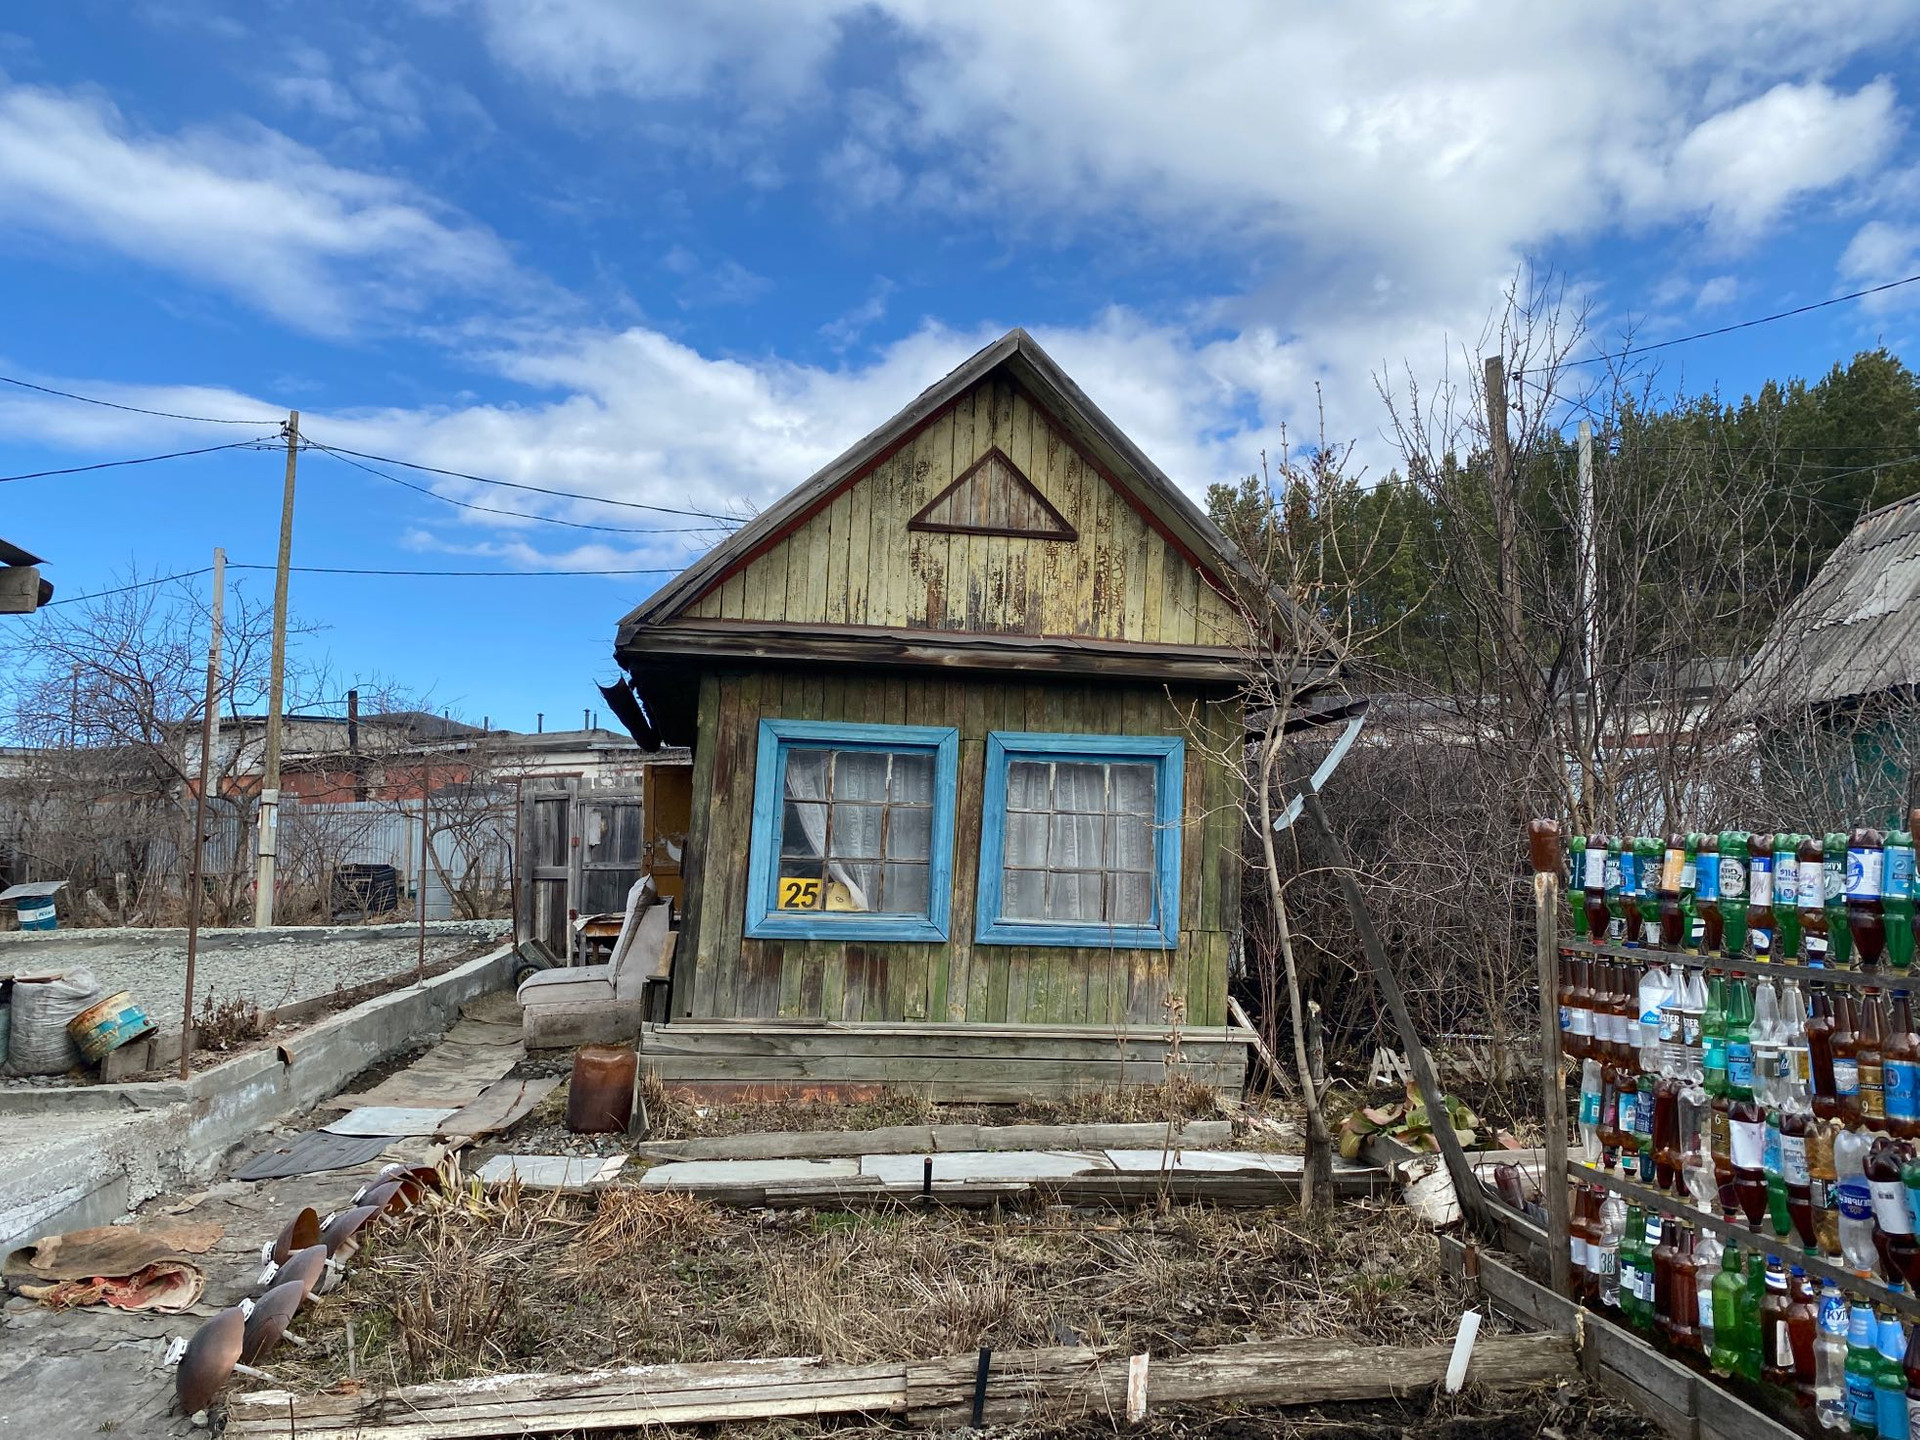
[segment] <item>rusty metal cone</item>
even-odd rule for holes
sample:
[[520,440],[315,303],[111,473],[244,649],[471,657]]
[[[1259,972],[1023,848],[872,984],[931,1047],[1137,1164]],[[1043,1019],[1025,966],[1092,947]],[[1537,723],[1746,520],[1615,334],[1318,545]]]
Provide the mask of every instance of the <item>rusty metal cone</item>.
[[284,1265],[290,1255],[317,1243],[320,1229],[319,1216],[314,1207],[305,1207],[287,1223],[273,1243],[270,1257],[275,1264]]
[[280,1268],[275,1277],[275,1287],[297,1281],[302,1285],[304,1296],[313,1294],[326,1265],[328,1254],[325,1245],[314,1243],[294,1253]]
[[189,1340],[175,1374],[176,1394],[183,1415],[192,1416],[206,1409],[231,1377],[240,1357],[245,1337],[246,1317],[238,1306],[223,1310],[205,1322]]
[[376,1184],[361,1196],[361,1207],[382,1209],[387,1215],[397,1215],[403,1212],[411,1202],[405,1191],[406,1181],[396,1178]]
[[255,1365],[272,1350],[282,1336],[306,1294],[306,1287],[296,1280],[273,1285],[260,1297],[244,1324],[240,1363]]
[[338,1214],[321,1229],[318,1242],[326,1248],[330,1256],[339,1254],[344,1243],[351,1241],[357,1250],[357,1232],[381,1212],[378,1205],[362,1205]]

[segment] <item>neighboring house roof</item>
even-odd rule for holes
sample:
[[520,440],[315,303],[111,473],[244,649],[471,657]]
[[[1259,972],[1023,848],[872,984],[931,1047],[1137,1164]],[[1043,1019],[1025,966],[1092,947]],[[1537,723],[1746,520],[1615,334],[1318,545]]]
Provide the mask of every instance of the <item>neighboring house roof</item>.
[[1743,711],[1756,712],[1794,705],[1827,703],[1920,683],[1920,495],[1883,506],[1862,516],[1805,589],[1781,615],[1739,687],[1735,700]]

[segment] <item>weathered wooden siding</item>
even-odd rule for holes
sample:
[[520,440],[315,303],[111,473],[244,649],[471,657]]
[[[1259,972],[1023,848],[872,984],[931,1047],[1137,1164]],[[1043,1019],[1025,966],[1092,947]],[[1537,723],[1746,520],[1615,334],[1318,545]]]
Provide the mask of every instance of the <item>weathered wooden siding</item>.
[[[733,572],[685,611],[696,618],[939,629],[1081,637],[1172,644],[1231,644],[1235,628],[1232,606],[1067,440],[1042,410],[1004,376],[981,384],[766,553]],[[997,444],[1077,531],[1076,541],[909,531],[909,519]]]
[[[1188,1024],[1224,1025],[1228,939],[1239,911],[1239,770],[1233,761],[1242,733],[1240,702],[1201,692],[1139,687],[968,682],[936,677],[766,670],[709,673],[702,677],[694,784],[712,803],[696,805],[687,874],[693,877],[675,975],[675,1017],[800,1017],[871,1021],[936,1020],[990,1023],[1165,1024],[1169,996],[1183,999]],[[756,727],[763,716],[958,727],[960,744],[951,940],[946,944],[754,940],[743,937]],[[1103,734],[1174,734],[1187,736],[1179,946],[1175,951],[973,945],[985,737],[995,730]]]

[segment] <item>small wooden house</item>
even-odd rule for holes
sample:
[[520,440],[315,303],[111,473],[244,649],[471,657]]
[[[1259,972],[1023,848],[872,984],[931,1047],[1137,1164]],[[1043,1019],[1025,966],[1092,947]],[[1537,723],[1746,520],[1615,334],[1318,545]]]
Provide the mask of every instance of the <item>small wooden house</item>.
[[1239,917],[1243,717],[1238,685],[1245,641],[1231,586],[1249,573],[1223,536],[1024,332],[1017,329],[977,354],[631,612],[618,628],[617,656],[645,715],[625,706],[642,742],[693,747],[693,811],[667,1021],[643,1035],[643,1055],[671,1078],[839,1086],[908,1082],[947,1098],[999,1098],[1083,1083],[1158,1082],[1173,1026],[1188,1065],[1237,1088],[1248,1035],[1227,1023],[1228,965]]

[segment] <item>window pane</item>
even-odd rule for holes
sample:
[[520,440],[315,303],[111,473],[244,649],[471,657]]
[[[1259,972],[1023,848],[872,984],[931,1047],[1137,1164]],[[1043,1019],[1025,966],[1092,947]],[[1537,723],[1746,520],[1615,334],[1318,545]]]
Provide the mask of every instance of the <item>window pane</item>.
[[1109,879],[1110,904],[1109,923],[1117,925],[1144,925],[1152,923],[1153,876],[1149,874],[1118,873]]
[[885,871],[884,909],[890,912],[925,912],[929,902],[929,867],[924,864],[888,864]]
[[1036,870],[1014,870],[1006,872],[1003,887],[1002,907],[1006,918],[1025,920],[1043,920],[1048,918],[1045,901],[1046,873]]
[[1008,809],[1013,810],[1045,810],[1049,808],[1050,767],[1045,762],[1013,761],[1008,764]]
[[863,805],[837,803],[832,806],[831,830],[828,840],[828,853],[835,858],[876,859],[880,854],[883,807],[878,805]]
[[786,792],[788,796],[803,799],[821,799],[826,797],[826,782],[828,755],[827,751],[791,749],[787,752],[786,767]]
[[1148,817],[1122,814],[1109,819],[1109,843],[1108,860],[1113,869],[1124,871],[1150,871],[1154,866],[1154,828]]
[[1016,814],[1007,816],[1004,845],[1004,861],[1008,866],[1037,869],[1044,868],[1047,862],[1048,817],[1043,814]]
[[892,765],[889,798],[896,802],[930,804],[933,798],[934,761],[932,756],[924,753],[895,753],[892,758]]
[[886,850],[889,858],[923,861],[929,858],[932,810],[928,807],[896,807],[889,810]]
[[1098,873],[1074,872],[1049,874],[1048,918],[1057,921],[1097,921],[1101,919],[1102,876]]
[[1116,764],[1110,768],[1112,806],[1113,811],[1152,817],[1154,810],[1156,768],[1150,765]]
[[1079,869],[1099,867],[1104,864],[1104,817],[1098,815],[1058,814],[1052,819],[1052,837],[1048,855],[1048,865],[1054,869]]
[[784,809],[781,852],[783,856],[816,857],[821,853],[826,825],[826,809],[825,805],[804,803],[787,800]]
[[886,797],[886,779],[889,756],[883,752],[859,751],[840,751],[835,754],[833,782],[833,797],[837,800],[860,800],[883,801]]
[[818,910],[825,902],[824,863],[818,860],[782,860],[776,883],[776,908],[783,910]]
[[1054,808],[1058,811],[1100,812],[1105,810],[1105,766],[1099,764],[1061,763],[1054,767]]

